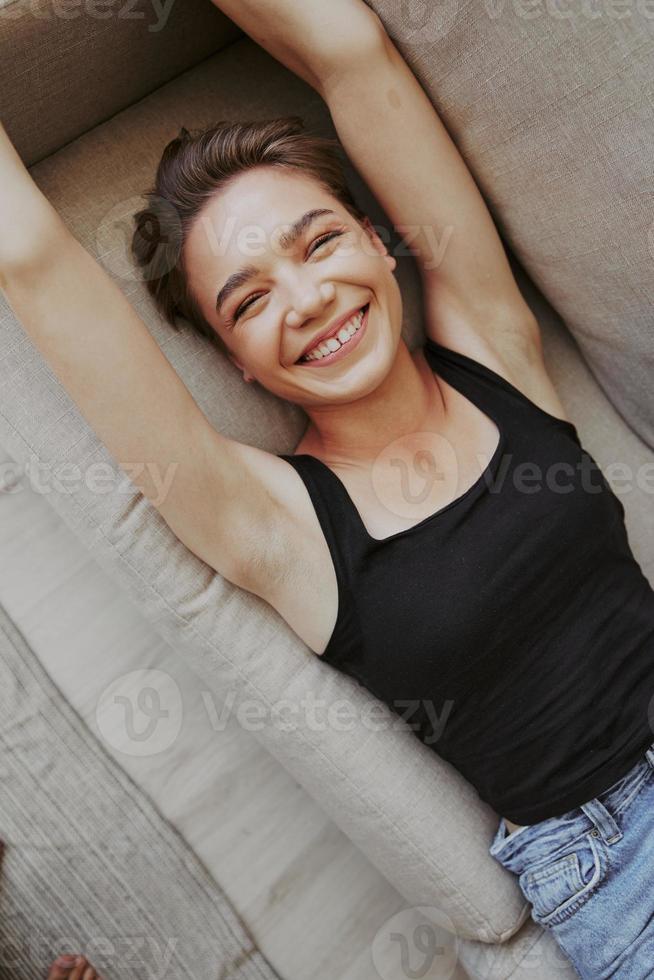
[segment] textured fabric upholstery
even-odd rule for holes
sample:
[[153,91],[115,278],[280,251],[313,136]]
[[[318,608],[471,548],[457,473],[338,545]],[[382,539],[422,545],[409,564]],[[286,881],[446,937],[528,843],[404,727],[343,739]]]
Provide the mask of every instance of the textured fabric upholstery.
[[[52,489],[47,498],[213,690],[217,699],[255,700],[266,709],[265,722],[254,733],[295,776],[412,904],[438,908],[447,914],[471,961],[483,963],[477,976],[508,976],[493,966],[491,943],[504,942],[501,962],[506,964],[529,928],[528,946],[546,949],[550,938],[524,921],[529,911],[513,879],[486,853],[498,819],[463,779],[385,711],[374,715],[389,722],[375,732],[363,717],[377,701],[352,680],[335,673],[312,654],[267,603],[230,585],[187,551],[143,497],[121,480],[110,493],[93,493],[82,479],[64,492]],[[33,167],[34,177],[77,236],[117,280],[212,423],[227,435],[275,452],[292,452],[306,422],[300,411],[243,382],[235,368],[196,337],[175,334],[155,314],[141,282],[124,258],[126,220],[138,205],[138,192],[150,182],[162,148],[181,125],[198,126],[216,119],[300,113],[312,126],[329,132],[328,114],[318,97],[246,39],[242,39]],[[72,461],[85,473],[93,462],[106,462],[119,471],[6,307],[0,314],[3,348],[0,355],[0,442],[24,465],[36,458],[53,467]],[[654,463],[654,455],[620,418],[594,380],[577,347],[553,311],[528,281],[520,281],[543,327],[551,372],[587,447],[604,466],[621,462],[636,474]],[[641,561],[654,574],[651,492],[634,486],[623,494],[632,542]],[[321,698],[329,705],[345,697],[357,720],[344,731],[337,725],[311,726],[300,706],[292,725],[280,724],[274,709],[282,700],[298,706],[305,697]],[[399,259],[398,275],[404,298],[404,334],[411,347],[422,339],[419,281],[408,259]],[[511,221],[513,199],[502,201],[501,216],[520,252],[529,253],[529,221],[524,235]],[[353,176],[353,182],[374,223],[386,223],[383,215]],[[493,187],[503,143],[500,134],[486,171],[487,184]],[[624,351],[639,345],[624,322]],[[562,247],[573,248],[571,228],[561,234]],[[510,976],[540,976],[517,966]],[[504,167],[515,166],[508,146]],[[498,95],[497,119],[504,119]]]
[[0,117],[22,159],[30,166],[243,34],[208,0],[96,0],[11,0],[5,5],[0,4]]

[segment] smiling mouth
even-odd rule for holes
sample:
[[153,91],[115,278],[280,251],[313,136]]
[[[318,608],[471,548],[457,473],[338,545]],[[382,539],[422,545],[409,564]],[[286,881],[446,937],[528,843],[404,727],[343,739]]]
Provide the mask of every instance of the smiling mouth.
[[370,304],[368,303],[353,317],[333,335],[320,341],[311,351],[299,358],[296,364],[313,364],[326,359],[332,360],[330,356],[349,344],[361,331],[366,320],[366,315]]

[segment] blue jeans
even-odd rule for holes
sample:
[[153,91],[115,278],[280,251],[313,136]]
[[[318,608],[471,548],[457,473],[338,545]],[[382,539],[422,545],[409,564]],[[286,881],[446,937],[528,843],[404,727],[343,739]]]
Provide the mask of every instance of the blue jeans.
[[489,851],[506,869],[517,875],[522,894],[532,905],[531,917],[551,934],[582,978],[601,980],[611,977],[621,980],[645,980],[654,976],[654,742],[639,762],[620,780],[596,798],[560,816],[547,819],[509,834],[502,818]]

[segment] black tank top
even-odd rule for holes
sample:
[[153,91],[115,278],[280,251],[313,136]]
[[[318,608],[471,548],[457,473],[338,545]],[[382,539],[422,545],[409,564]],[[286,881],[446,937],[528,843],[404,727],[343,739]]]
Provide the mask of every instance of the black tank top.
[[624,509],[591,456],[581,446],[575,426],[544,411],[495,372],[467,356],[428,340],[423,348],[430,368],[496,422],[501,438],[485,472],[463,495],[411,527],[377,541],[368,533],[341,479],[312,454],[280,455],[296,468],[308,491],[331,553],[338,584],[338,619],[321,659],[351,676],[400,715],[420,740],[457,768],[495,812],[521,825],[563,814],[600,794],[629,770],[653,739],[648,710],[654,693],[654,593],[630,550],[624,520]]

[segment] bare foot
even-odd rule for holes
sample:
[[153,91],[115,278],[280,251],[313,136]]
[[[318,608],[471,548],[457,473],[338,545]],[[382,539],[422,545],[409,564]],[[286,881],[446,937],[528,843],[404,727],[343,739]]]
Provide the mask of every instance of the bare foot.
[[47,980],[103,980],[93,967],[83,956],[64,955],[57,958],[52,965],[49,972]]

